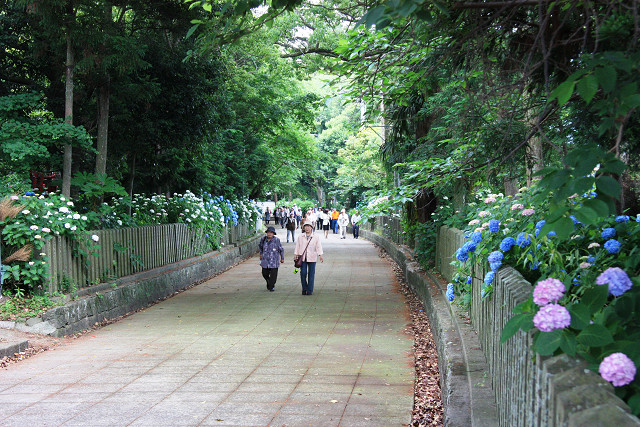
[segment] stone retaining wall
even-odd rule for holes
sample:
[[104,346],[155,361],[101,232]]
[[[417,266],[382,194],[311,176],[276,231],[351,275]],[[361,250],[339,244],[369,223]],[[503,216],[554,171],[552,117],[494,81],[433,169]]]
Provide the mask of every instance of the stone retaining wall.
[[[511,318],[513,307],[529,297],[533,286],[511,267],[502,267],[495,276],[493,297],[482,301],[480,293],[484,271],[477,270],[472,285],[472,297],[470,316],[490,368],[491,378],[497,401],[499,425],[504,427],[581,426],[640,426],[640,419],[629,414],[629,407],[614,394],[614,388],[597,374],[585,368],[585,364],[566,355],[549,358],[536,357],[531,350],[532,336],[521,331],[504,344],[500,344],[500,335],[505,324]],[[447,280],[451,280],[454,270],[450,264],[454,259],[455,250],[465,241],[461,230],[442,227],[438,234],[436,253],[436,267]]]
[[129,276],[90,289],[91,295],[78,294],[79,300],[69,302],[65,305],[50,310],[39,318],[28,319],[25,323],[20,323],[13,325],[16,329],[58,336],[62,336],[86,329],[103,320],[115,318],[139,309],[153,302],[166,297],[193,284],[208,278],[255,253],[261,234],[240,242],[234,247],[228,247],[222,250],[191,258]]

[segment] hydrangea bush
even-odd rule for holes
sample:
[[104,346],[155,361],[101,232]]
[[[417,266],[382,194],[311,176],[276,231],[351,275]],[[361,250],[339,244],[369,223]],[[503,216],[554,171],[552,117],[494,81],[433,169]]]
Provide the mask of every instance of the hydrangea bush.
[[[546,225],[545,217],[549,211],[548,201],[541,201],[536,189],[524,188],[514,197],[506,197],[501,194],[480,194],[477,201],[470,204],[471,210],[461,227],[465,235],[465,242],[455,253],[457,273],[447,290],[447,298],[465,305],[469,303],[471,286],[476,266],[482,266],[486,274],[476,278],[482,282],[481,294],[484,299],[491,296],[498,271],[505,263],[515,268],[534,285],[530,299],[516,307],[515,315],[505,326],[501,340],[506,341],[519,330],[534,330],[534,350],[540,355],[565,354],[584,358],[592,369],[614,385],[619,396],[627,401],[635,414],[640,414],[640,381],[635,375],[640,359],[640,226],[640,218],[627,215],[604,217],[587,226],[571,215],[573,226],[568,238],[562,239]],[[567,204],[579,207],[596,197],[595,193],[589,191],[581,196],[570,197]]]
[[89,234],[88,230],[105,229],[174,223],[183,223],[202,234],[214,250],[221,246],[221,238],[225,227],[243,224],[255,224],[261,215],[261,209],[251,200],[230,200],[220,196],[215,197],[209,194],[198,196],[189,191],[169,197],[162,195],[151,196],[135,195],[132,199],[120,197],[102,205],[97,213],[58,194],[37,194],[30,191],[21,196],[13,195],[9,198],[11,206],[21,208],[14,216],[0,216],[0,226],[2,230],[2,260],[13,250],[28,245],[34,245],[28,260],[13,262],[5,267],[5,278],[15,290],[21,287],[36,291],[40,289],[48,272],[48,257],[42,250],[47,239],[55,235],[63,235],[78,242],[77,249],[80,256],[89,256],[99,248],[98,236]]

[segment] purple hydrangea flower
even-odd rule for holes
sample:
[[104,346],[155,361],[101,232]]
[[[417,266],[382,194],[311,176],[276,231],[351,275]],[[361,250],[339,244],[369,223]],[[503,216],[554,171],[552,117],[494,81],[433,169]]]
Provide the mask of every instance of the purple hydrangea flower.
[[502,261],[504,257],[503,253],[499,251],[494,251],[490,253],[488,257],[488,261],[491,263]]
[[619,215],[621,216],[617,216],[615,219],[616,222],[620,223],[629,221],[630,217],[627,215]]
[[625,271],[617,267],[610,267],[598,276],[595,284],[602,285],[608,284],[609,288],[609,293],[615,296],[619,296],[631,289],[633,283]]
[[495,277],[495,273],[492,271],[488,271],[490,272],[487,272],[484,278],[484,283],[487,283],[485,284],[490,285],[493,281]]
[[498,262],[494,262],[490,263],[490,267],[491,271],[495,272],[496,271],[502,266],[502,262],[500,261],[496,261]]
[[636,367],[632,360],[623,353],[614,353],[604,358],[599,367],[599,372],[603,379],[610,382],[617,387],[627,385],[633,381],[636,373]]
[[615,239],[612,239],[605,242],[604,247],[609,253],[618,253],[620,249],[621,245],[620,242]]
[[609,227],[602,230],[601,235],[603,239],[611,239],[615,237],[616,237],[616,229],[614,228]]
[[448,300],[449,301],[453,301],[453,300],[455,296],[454,289],[454,285],[451,283],[450,282],[447,286],[446,296]]
[[531,239],[526,233],[522,232],[517,236],[516,243],[517,245],[524,248],[525,247],[531,244]]
[[476,244],[481,242],[482,240],[482,236],[481,232],[474,232],[471,236],[471,240]]
[[533,292],[533,302],[540,306],[544,306],[552,302],[555,303],[563,297],[566,290],[565,285],[560,280],[553,278],[549,278],[545,280],[538,281]]
[[557,304],[551,304],[541,307],[540,309],[536,314],[533,319],[534,326],[543,332],[550,332],[554,330],[568,327],[571,322],[571,317],[569,311],[564,306]]
[[494,233],[498,232],[500,227],[500,223],[499,221],[495,219],[491,219],[489,222],[489,231],[493,233]]
[[455,255],[457,260],[463,262],[467,260],[468,260],[468,253],[462,250],[462,248],[461,248],[457,250]]
[[500,245],[500,250],[504,251],[505,252],[509,251],[516,243],[515,239],[512,237],[505,237],[507,238],[503,239]]

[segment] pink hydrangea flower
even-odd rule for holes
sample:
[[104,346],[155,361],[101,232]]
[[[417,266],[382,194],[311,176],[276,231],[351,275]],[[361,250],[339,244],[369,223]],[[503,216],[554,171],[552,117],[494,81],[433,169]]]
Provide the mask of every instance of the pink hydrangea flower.
[[483,217],[487,216],[491,216],[491,212],[487,211],[480,211],[478,214],[478,216]]
[[476,219],[471,220],[468,224],[468,225],[472,226],[476,225],[480,223],[480,220]]
[[524,209],[524,205],[518,203],[513,205],[512,205],[510,209],[513,210],[520,210]]
[[604,358],[599,367],[599,372],[603,379],[610,382],[617,387],[627,385],[633,381],[636,373],[636,367],[632,360],[623,353],[614,353]]
[[494,203],[498,200],[494,197],[488,197],[484,199],[484,203]]
[[522,210],[521,214],[525,216],[530,216],[534,214],[535,212],[535,210],[533,209],[525,209],[523,210]]
[[550,332],[557,329],[562,329],[568,327],[571,322],[571,317],[569,311],[564,306],[557,304],[549,304],[541,308],[536,314],[533,319],[534,326],[543,332]]
[[548,279],[537,282],[533,292],[533,302],[540,306],[544,306],[552,302],[555,303],[563,297],[566,290],[565,286],[560,280],[553,278],[548,278]]
[[587,268],[591,266],[591,264],[587,262],[583,262],[579,264],[579,267],[583,269]]

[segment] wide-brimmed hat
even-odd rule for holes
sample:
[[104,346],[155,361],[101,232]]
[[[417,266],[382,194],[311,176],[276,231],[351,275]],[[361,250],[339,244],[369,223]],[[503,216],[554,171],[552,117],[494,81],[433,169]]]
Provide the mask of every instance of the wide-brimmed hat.
[[275,228],[273,226],[269,226],[266,230],[265,233],[268,232],[273,232],[274,236],[275,235],[277,234]]
[[315,228],[313,223],[312,222],[307,220],[308,221],[306,221],[302,224],[302,228],[303,228],[308,225],[312,227],[313,228]]

